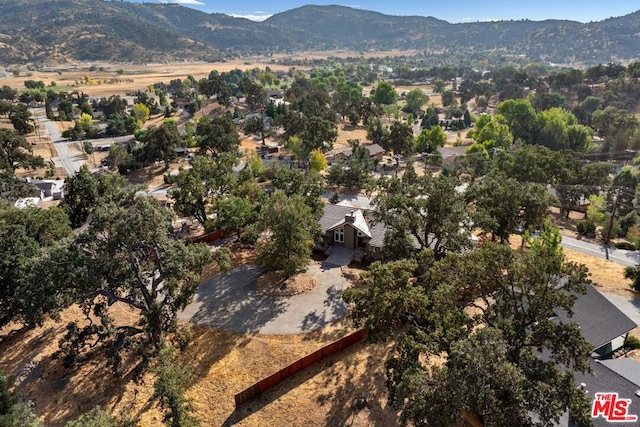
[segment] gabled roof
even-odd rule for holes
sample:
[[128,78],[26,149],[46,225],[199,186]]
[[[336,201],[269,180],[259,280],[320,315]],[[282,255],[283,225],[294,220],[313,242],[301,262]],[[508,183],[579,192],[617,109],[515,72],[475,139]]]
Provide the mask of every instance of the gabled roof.
[[599,348],[605,345],[624,334],[637,327],[636,323],[629,318],[621,311],[601,294],[589,284],[585,284],[587,294],[578,296],[573,307],[573,316],[569,317],[567,313],[563,311],[558,313],[558,321],[565,323],[573,322],[578,324],[585,339],[593,346],[594,350]]
[[[343,216],[341,220],[338,221],[327,229],[328,232],[336,228],[341,227],[348,224],[366,236],[370,238],[372,237],[372,235],[368,225],[361,210],[356,210],[352,209]],[[351,216],[353,218],[351,222],[347,221],[347,216]]]
[[319,222],[323,234],[340,226],[343,226],[346,222],[345,217],[351,213],[355,216],[354,221],[350,225],[371,239],[370,244],[375,241],[383,241],[386,227],[374,224],[366,218],[362,210],[350,206],[346,206],[330,204],[325,204],[323,215]]
[[324,208],[323,215],[320,220],[320,224],[321,230],[323,234],[327,232],[333,225],[345,218],[343,217],[354,209],[352,207],[342,206],[330,204],[326,204]]

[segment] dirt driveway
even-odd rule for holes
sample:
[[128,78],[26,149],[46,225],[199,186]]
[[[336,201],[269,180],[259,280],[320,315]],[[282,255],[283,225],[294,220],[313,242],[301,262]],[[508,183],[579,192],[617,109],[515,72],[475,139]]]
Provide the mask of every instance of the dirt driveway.
[[273,298],[257,293],[255,283],[262,270],[257,267],[249,265],[240,266],[227,274],[219,274],[200,284],[193,301],[183,312],[179,314],[179,318],[199,324],[241,333],[284,334],[296,334],[317,329],[345,315],[348,308],[340,296],[349,283],[343,276],[339,267],[322,263],[322,265],[310,265],[307,274],[316,278],[319,284],[316,288],[306,293],[285,298]]

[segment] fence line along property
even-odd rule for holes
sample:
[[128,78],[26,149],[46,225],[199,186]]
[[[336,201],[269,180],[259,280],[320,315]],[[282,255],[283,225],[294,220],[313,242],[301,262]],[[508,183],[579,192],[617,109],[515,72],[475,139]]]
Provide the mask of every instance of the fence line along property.
[[297,373],[310,366],[348,347],[361,341],[365,335],[365,329],[360,329],[334,342],[329,344],[314,352],[296,361],[270,376],[263,379],[239,393],[235,395],[235,402],[236,408],[256,396],[264,392]]

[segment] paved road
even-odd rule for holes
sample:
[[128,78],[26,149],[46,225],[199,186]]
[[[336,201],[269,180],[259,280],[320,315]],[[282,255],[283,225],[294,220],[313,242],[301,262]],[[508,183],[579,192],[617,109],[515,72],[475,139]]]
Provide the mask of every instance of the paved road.
[[[605,250],[602,246],[580,240],[566,236],[562,236],[562,246],[585,254],[600,258],[606,258]],[[630,251],[619,249],[613,248],[609,250],[609,260],[616,263],[626,266],[635,266],[640,260],[640,254],[636,251]]]
[[32,109],[33,113],[44,126],[48,134],[58,153],[58,157],[51,158],[57,166],[63,167],[69,176],[70,176],[76,173],[84,163],[84,159],[81,159],[71,151],[70,146],[72,143],[63,138],[56,124],[47,118],[43,108]]
[[339,267],[312,264],[306,273],[318,279],[319,285],[314,289],[306,293],[287,298],[271,298],[258,293],[255,286],[255,281],[262,271],[258,267],[245,265],[237,268],[225,275],[217,275],[198,286],[193,302],[180,314],[178,318],[200,324],[242,333],[287,334],[296,334],[320,328],[336,319],[345,316],[347,308],[341,297],[342,291],[347,285]]

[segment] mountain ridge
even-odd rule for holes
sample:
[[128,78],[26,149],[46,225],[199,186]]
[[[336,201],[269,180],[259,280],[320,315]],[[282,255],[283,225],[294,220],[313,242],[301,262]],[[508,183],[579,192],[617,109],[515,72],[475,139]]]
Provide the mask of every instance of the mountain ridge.
[[313,50],[349,49],[357,51],[394,49],[444,53],[481,55],[498,54],[524,56],[533,61],[599,63],[640,60],[640,11],[624,16],[586,23],[568,20],[522,20],[452,23],[432,17],[386,15],[379,12],[334,5],[328,6],[307,5],[275,14],[261,22],[215,13],[209,14],[177,4],[119,2],[99,0],[0,0],[0,63],[7,64],[105,60],[117,62],[138,62],[184,60],[218,60],[224,57],[252,54]]

